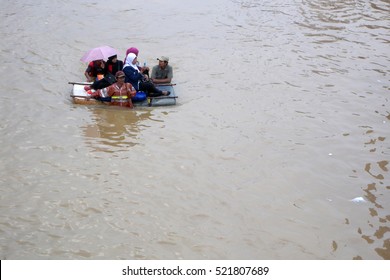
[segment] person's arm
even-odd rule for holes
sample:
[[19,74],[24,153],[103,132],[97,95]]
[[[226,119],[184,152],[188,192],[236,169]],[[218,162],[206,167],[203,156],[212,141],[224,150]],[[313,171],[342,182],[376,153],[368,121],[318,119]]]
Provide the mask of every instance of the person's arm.
[[140,72],[142,73],[149,72],[150,68],[149,70],[149,67],[145,67],[147,66],[143,67],[139,67]]
[[88,72],[86,72],[84,73],[87,80],[87,82],[92,82],[93,80],[93,78],[89,76]]
[[88,65],[87,69],[86,69],[84,74],[87,79],[88,82],[93,82],[94,80],[94,78],[90,76],[91,70],[92,70],[90,65]]
[[126,78],[126,82],[135,82],[142,79],[143,77],[144,76],[133,68],[129,66],[126,67],[123,70],[124,74],[125,72]]
[[167,84],[171,83],[172,78],[171,80],[171,78],[166,78],[164,79],[152,79],[153,83],[158,84]]
[[116,85],[114,84],[110,86],[109,86],[107,91],[107,95],[111,97],[114,95],[115,91],[114,85]]
[[136,91],[133,86],[129,83],[124,84],[126,85],[127,93],[128,98],[131,98],[135,96],[136,95]]
[[87,78],[87,82],[91,82],[90,83],[94,81],[95,79],[88,74],[91,72],[88,71],[89,68],[86,69],[84,73],[85,77]]

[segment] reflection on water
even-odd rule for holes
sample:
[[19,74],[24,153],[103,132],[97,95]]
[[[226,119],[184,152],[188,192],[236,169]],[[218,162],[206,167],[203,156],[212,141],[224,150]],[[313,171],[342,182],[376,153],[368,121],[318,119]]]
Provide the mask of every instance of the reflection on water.
[[[390,214],[384,205],[389,201],[383,200],[385,193],[390,190],[390,187],[388,175],[389,154],[386,148],[383,144],[386,138],[382,136],[375,136],[372,138],[371,136],[376,134],[373,129],[369,129],[365,134],[370,135],[370,140],[364,144],[369,150],[369,152],[377,154],[384,159],[376,162],[368,162],[364,167],[364,171],[368,174],[372,181],[363,189],[366,199],[370,205],[369,208],[369,215],[372,217],[367,222],[369,226],[361,224],[357,230],[358,234],[369,244],[382,259],[390,259],[390,239],[388,235],[390,232],[389,221],[390,223]],[[361,259],[363,258],[359,255],[353,259]]]
[[82,127],[86,141],[87,146],[91,147],[93,151],[112,153],[122,151],[126,151],[133,146],[138,144],[137,139],[137,135],[143,127],[141,124],[144,120],[150,119],[151,115],[151,110],[139,110],[116,107],[93,107],[92,105],[90,109],[91,113],[91,119],[94,123]]

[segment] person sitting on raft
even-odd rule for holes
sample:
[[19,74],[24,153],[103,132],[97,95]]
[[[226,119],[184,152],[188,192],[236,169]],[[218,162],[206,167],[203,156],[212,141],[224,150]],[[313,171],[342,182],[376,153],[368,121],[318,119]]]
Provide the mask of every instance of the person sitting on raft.
[[104,70],[105,74],[110,73],[115,76],[118,71],[122,71],[123,67],[123,61],[117,59],[117,55],[112,55],[114,56],[109,57],[105,65],[105,66]]
[[[126,61],[126,58],[129,53],[133,53],[137,56],[137,61],[139,56],[139,50],[135,47],[129,47],[131,48],[127,49],[126,54],[124,61]],[[141,72],[146,75],[149,76],[149,67],[145,66],[141,67],[138,61],[137,62],[137,66],[140,71]]]
[[160,62],[152,68],[151,81],[155,84],[167,84],[171,83],[173,76],[173,71],[172,66],[168,65],[169,61],[169,58],[165,56],[162,56],[156,59]]
[[152,97],[162,96],[167,96],[171,93],[168,91],[162,91],[156,88],[154,84],[149,80],[148,76],[143,74],[137,66],[137,56],[133,53],[129,53],[126,58],[125,64],[123,70],[126,76],[125,83],[131,83],[137,91],[142,91],[146,92],[147,96]]
[[[83,88],[87,91],[92,89],[96,90],[105,88],[111,85],[116,82],[115,75],[117,72],[122,70],[123,66],[123,61],[117,59],[117,55],[112,55],[114,56],[109,57],[105,65],[104,69],[100,69],[100,67],[97,71],[97,76],[101,78],[96,80],[90,86],[86,86]],[[102,79],[100,75],[104,76]]]
[[105,64],[103,60],[97,60],[90,62],[87,67],[84,74],[87,79],[88,82],[94,82],[98,77],[100,75],[104,73]]

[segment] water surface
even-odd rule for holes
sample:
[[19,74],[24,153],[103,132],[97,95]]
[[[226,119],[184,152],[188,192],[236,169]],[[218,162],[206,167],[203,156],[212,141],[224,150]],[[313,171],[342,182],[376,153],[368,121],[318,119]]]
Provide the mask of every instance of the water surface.
[[[146,1],[136,3],[125,1],[2,1],[0,32],[1,65],[0,180],[0,259],[390,259],[390,212],[389,180],[390,138],[389,81],[390,1],[384,0],[221,1]],[[120,110],[102,106],[88,107],[71,104],[69,81],[83,81],[85,65],[79,59],[89,49],[101,45],[110,45],[118,49],[120,59],[129,46],[140,48],[140,60],[153,67],[159,55],[169,56],[179,97],[177,105],[173,107]]]

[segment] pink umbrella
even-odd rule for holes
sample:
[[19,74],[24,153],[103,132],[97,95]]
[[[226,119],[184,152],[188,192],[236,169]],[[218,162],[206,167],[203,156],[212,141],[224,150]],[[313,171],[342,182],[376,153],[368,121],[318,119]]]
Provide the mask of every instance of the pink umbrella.
[[85,62],[89,62],[97,60],[107,60],[109,56],[110,57],[114,55],[117,55],[117,50],[114,49],[114,48],[107,46],[99,46],[101,47],[94,48],[90,50],[86,53],[84,55],[81,59],[81,61]]

